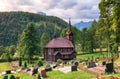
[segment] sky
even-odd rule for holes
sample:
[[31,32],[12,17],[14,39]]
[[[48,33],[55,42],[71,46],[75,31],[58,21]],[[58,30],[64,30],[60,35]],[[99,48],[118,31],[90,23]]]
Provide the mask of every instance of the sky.
[[79,23],[77,22],[84,21],[90,21],[96,19],[98,19],[99,15],[99,12],[98,5],[100,1],[101,0],[0,0],[0,12],[11,11],[18,11],[33,12],[33,13],[42,12],[46,13],[49,16],[56,16],[61,18],[66,21],[68,21],[68,18],[72,18],[71,19],[72,24]]

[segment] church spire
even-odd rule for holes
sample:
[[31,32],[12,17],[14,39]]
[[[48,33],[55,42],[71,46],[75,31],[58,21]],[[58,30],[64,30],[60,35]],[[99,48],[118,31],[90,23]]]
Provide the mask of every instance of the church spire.
[[71,28],[71,21],[69,17],[68,29],[68,31],[66,33],[66,38],[71,41],[73,42],[73,34]]
[[68,32],[71,32],[71,19],[69,18],[68,30]]

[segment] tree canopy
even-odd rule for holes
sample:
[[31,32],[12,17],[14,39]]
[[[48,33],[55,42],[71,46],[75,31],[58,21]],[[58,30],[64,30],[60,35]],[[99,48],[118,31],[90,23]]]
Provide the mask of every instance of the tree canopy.
[[19,39],[18,48],[18,49],[22,49],[20,50],[19,51],[21,56],[24,57],[25,56],[29,61],[30,63],[32,59],[32,57],[33,55],[39,53],[39,37],[37,32],[33,24],[34,23],[28,23],[27,26],[22,34]]

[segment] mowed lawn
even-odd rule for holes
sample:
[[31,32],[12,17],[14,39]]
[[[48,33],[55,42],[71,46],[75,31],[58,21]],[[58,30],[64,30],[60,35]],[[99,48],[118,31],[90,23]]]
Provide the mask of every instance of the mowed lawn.
[[[33,76],[31,76],[25,73],[15,73],[17,74],[12,74],[16,77],[20,77],[20,79],[37,79]],[[9,76],[8,74],[8,79],[10,79],[11,73]],[[3,76],[1,76],[0,79],[3,79]]]
[[47,72],[47,75],[48,77],[44,79],[89,79],[97,77],[96,76],[96,75],[89,73],[88,73],[84,71],[80,71],[82,70],[78,71],[70,72],[66,74],[65,74],[59,71],[55,71]]
[[100,57],[107,56],[107,52],[103,52],[101,55],[101,53],[97,53],[85,54],[81,54],[77,55],[77,59],[81,58],[84,59],[90,58],[95,57],[93,58]]
[[11,70],[12,69],[9,62],[3,62],[1,63],[0,61],[0,73],[3,72],[5,72],[7,70]]
[[[43,79],[90,79],[96,77],[96,75],[92,74],[82,71],[78,71],[72,72],[65,74],[59,71],[55,71],[57,70],[53,71],[47,72],[47,76],[49,77]],[[19,73],[15,74],[12,74],[16,77],[21,77],[21,79],[38,79],[36,77],[28,75],[29,74],[23,73]],[[3,76],[1,76],[0,79],[3,79]],[[10,78],[10,74],[9,77],[8,79]]]

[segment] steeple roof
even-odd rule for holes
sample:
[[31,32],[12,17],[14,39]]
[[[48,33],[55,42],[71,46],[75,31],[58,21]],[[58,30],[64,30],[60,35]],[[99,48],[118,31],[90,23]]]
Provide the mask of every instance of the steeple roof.
[[68,28],[68,32],[71,32],[71,19],[69,18]]

